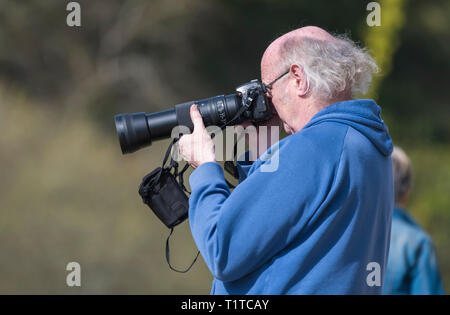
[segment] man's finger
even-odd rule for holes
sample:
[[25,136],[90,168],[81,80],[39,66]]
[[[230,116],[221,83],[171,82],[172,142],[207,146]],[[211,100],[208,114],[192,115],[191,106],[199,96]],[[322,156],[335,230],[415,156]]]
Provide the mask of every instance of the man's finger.
[[204,129],[205,127],[203,122],[202,117],[196,105],[195,104],[190,107],[190,116],[194,126],[194,131],[197,129]]

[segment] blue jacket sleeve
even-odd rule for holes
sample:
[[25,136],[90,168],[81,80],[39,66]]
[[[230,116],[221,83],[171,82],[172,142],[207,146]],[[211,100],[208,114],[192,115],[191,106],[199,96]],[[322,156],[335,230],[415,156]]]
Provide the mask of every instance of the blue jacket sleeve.
[[[215,278],[225,282],[236,280],[257,269],[290,243],[307,222],[307,209],[316,209],[320,203],[320,195],[317,191],[317,185],[309,185],[319,178],[319,168],[303,163],[309,159],[296,150],[279,151],[279,168],[272,172],[261,171],[261,163],[255,162],[246,179],[239,184],[231,194],[225,181],[223,171],[218,163],[210,162],[200,165],[189,177],[192,193],[189,200],[189,221],[194,239],[207,265]],[[324,163],[314,163],[322,168],[327,167]]]
[[417,250],[416,254],[417,256],[416,263],[411,272],[411,289],[410,294],[431,295],[443,294],[443,285],[441,279],[433,244],[429,238],[424,238]]

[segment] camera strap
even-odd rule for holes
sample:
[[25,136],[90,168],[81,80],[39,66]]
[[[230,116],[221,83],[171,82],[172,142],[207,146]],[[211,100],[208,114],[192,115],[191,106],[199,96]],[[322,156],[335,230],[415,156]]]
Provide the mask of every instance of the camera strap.
[[197,260],[200,253],[200,251],[197,252],[196,256],[188,268],[184,270],[179,270],[174,268],[170,263],[170,253],[169,240],[173,232],[174,228],[171,228],[170,233],[166,240],[166,247],[165,252],[166,256],[166,260],[168,264],[170,269],[176,272],[180,273],[184,273],[188,272],[195,263]]
[[[236,179],[239,179],[239,176],[238,172],[237,167],[234,162],[234,161],[225,161],[224,164],[224,170],[226,171]],[[236,121],[249,107],[249,105],[243,105],[231,120],[220,127],[220,129],[224,129],[225,127],[230,125]],[[234,144],[233,151],[233,160],[236,158],[237,152],[237,144],[239,140],[238,138],[237,140]],[[234,185],[230,183],[226,178],[225,180],[227,184],[231,189],[236,187]]]
[[[187,189],[184,184],[183,176],[185,172],[186,172],[190,165],[186,163],[182,170],[179,173],[178,170],[179,165],[171,156],[170,160],[171,160],[168,167],[169,170],[173,169],[174,171],[173,175],[176,179],[178,176],[178,182],[180,186],[186,193],[190,194],[190,193]],[[167,161],[168,157],[169,157],[173,146],[179,139],[178,137],[175,137],[169,145],[168,149],[167,150],[163,161],[162,168],[163,168]]]
[[[170,250],[169,241],[174,229],[173,227],[172,227],[168,236],[166,240],[166,250],[165,248],[166,260],[170,269],[176,272],[181,273],[185,273],[190,270],[197,260],[200,253],[200,251],[197,252],[196,256],[190,265],[184,270],[179,270],[173,267],[170,262]],[[185,192],[190,195],[190,193],[187,189],[184,184],[183,176],[185,172],[186,172],[190,165],[187,163],[179,173],[178,170],[178,164],[171,156],[171,161],[169,167],[174,169],[174,174],[175,178],[178,177],[178,183],[183,190]],[[175,138],[170,144],[166,152],[165,157],[163,162],[163,166],[164,166],[173,146],[180,138]]]

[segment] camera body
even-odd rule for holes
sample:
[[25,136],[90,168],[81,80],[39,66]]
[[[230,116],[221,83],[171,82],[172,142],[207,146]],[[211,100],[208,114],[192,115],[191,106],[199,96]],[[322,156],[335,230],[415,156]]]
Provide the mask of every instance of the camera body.
[[267,91],[265,85],[258,80],[253,80],[236,87],[236,94],[225,95],[221,95],[209,98],[175,105],[173,109],[150,114],[143,113],[121,114],[115,116],[115,124],[121,148],[123,154],[131,153],[136,151],[143,147],[151,145],[152,141],[168,138],[171,136],[173,128],[177,126],[187,126],[192,132],[193,128],[193,124],[190,117],[190,109],[191,105],[196,104],[202,117],[206,127],[214,125],[222,128],[228,125],[235,125],[247,120],[256,123],[266,121],[272,117],[272,104],[266,96]]
[[242,115],[243,120],[248,120],[255,123],[266,121],[272,117],[272,105],[267,98],[266,95],[267,90],[263,83],[256,79],[241,85],[236,88],[237,95],[240,95],[242,106],[248,108]]

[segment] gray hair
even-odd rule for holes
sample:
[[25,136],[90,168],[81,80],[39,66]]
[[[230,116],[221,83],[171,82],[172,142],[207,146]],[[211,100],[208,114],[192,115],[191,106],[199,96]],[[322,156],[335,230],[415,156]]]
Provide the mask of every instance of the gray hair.
[[345,91],[351,90],[352,94],[366,94],[372,78],[372,73],[378,73],[378,67],[375,61],[369,54],[365,48],[360,48],[351,40],[345,36],[335,36],[333,41],[326,41],[305,37],[298,38],[294,37],[287,39],[280,49],[280,59],[283,64],[281,65],[282,69],[287,69],[293,64],[301,65],[306,76],[307,83],[310,93],[321,99],[330,100]]
[[393,168],[394,178],[395,205],[399,203],[405,195],[407,193],[412,189],[412,169],[410,160],[404,151],[400,148],[395,146],[392,155]]

